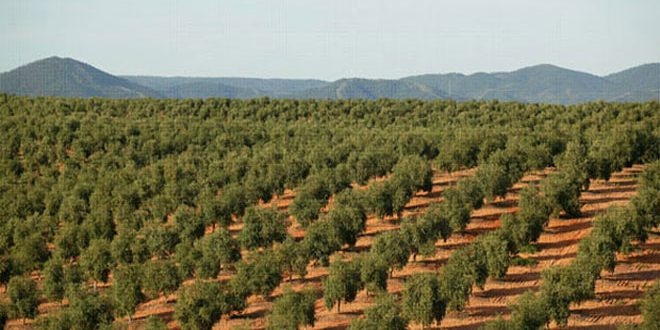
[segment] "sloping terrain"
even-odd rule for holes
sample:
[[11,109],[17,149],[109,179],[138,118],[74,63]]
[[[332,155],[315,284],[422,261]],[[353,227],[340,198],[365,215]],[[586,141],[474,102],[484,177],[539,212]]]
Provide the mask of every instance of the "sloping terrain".
[[[552,219],[537,243],[539,251],[522,255],[539,263],[531,266],[511,266],[502,280],[489,279],[483,290],[474,288],[465,311],[448,313],[440,326],[432,329],[476,329],[501,314],[506,317],[509,312],[507,306],[527,290],[538,290],[540,286],[540,271],[554,265],[566,265],[574,259],[580,240],[590,233],[594,217],[613,205],[626,205],[636,190],[636,176],[643,171],[643,166],[637,165],[614,174],[609,182],[595,181],[587,192],[583,193],[581,199],[583,216],[576,218]],[[660,236],[652,234],[649,240],[628,256],[620,255],[614,272],[603,271],[596,285],[596,297],[581,304],[572,306],[567,329],[615,329],[617,325],[625,323],[638,323],[642,320],[637,302],[642,296],[647,286],[660,276]],[[437,241],[435,255],[430,257],[419,257],[394,274],[388,281],[388,292],[402,293],[404,282],[413,272],[437,272],[456,249],[472,241],[475,237],[499,227],[501,214],[517,211],[517,192],[526,185],[535,185],[553,170],[548,170],[528,174],[515,185],[504,199],[499,199],[473,212],[471,221],[464,235],[455,234],[446,241]],[[274,291],[272,300],[254,296],[248,299],[248,306],[244,311],[229,318],[225,316],[221,321],[215,324],[214,329],[248,328],[263,329],[274,298],[281,294],[283,286],[288,285],[297,290],[307,286],[320,287],[328,268],[308,266],[308,275],[303,280],[294,275],[293,280],[286,280]],[[361,316],[366,308],[373,304],[374,298],[361,291],[354,302],[343,305],[342,312],[328,311],[320,298],[316,303],[316,320],[314,329],[346,329],[352,320]],[[413,216],[424,212],[430,201],[441,201],[440,193],[461,179],[471,176],[475,171],[469,170],[450,174],[437,172],[434,178],[434,185],[431,193],[418,193],[407,206],[402,216]],[[178,329],[172,318],[177,295],[171,295],[140,304],[129,329],[142,329],[148,316],[155,315],[168,320],[170,329]],[[376,234],[391,230],[398,230],[397,218],[377,219],[371,215],[367,222],[367,228],[358,241],[355,249],[341,251],[337,254],[347,258],[368,251]],[[295,196],[295,192],[289,190],[263,207],[276,206],[280,209],[287,209]],[[47,303],[40,306],[40,313],[47,313],[58,308],[57,304]],[[18,319],[8,323],[9,330],[25,328]],[[294,236],[304,235],[294,223],[290,229]],[[235,232],[241,229],[241,224],[234,224],[230,229]],[[225,280],[231,275],[222,275]]]
[[95,97],[114,98],[162,97],[160,94],[149,88],[109,74],[87,64],[68,58],[51,57],[22,66],[11,71],[0,74],[0,91],[11,94],[33,96]]

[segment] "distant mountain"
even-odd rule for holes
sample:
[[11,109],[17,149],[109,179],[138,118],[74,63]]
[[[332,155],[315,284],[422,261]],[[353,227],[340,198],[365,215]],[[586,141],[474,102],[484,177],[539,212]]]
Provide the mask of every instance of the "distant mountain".
[[113,76],[84,63],[71,59],[52,57],[0,74],[0,91],[12,94],[27,95],[54,95],[72,97],[91,97],[124,98],[144,97],[165,98],[254,98],[267,96],[272,98],[369,99],[387,98],[402,99],[409,98],[422,99],[488,100],[493,99],[529,102],[571,104],[599,100],[627,102],[660,99],[660,63],[645,64],[603,77],[546,64],[527,67],[512,72],[478,73],[467,75],[459,73],[418,75],[394,80],[350,78],[331,82],[319,80],[286,79],[170,77],[144,76]]
[[301,91],[293,94],[292,97],[299,98],[352,99],[370,99],[387,98],[402,99],[406,98],[425,99],[434,99],[447,98],[447,94],[442,91],[426,85],[410,81],[400,80],[375,80],[352,78],[354,79],[342,79],[322,87],[314,88]]
[[616,100],[621,101],[632,101],[642,99],[651,99],[653,98],[660,99],[660,63],[652,63],[635,67],[616,73],[605,76],[604,78],[618,85],[621,89]]
[[[288,79],[269,79],[247,78],[208,78],[186,77],[165,77],[143,76],[121,76],[124,78],[135,83],[149,87],[170,98],[194,97],[204,98],[211,97],[248,98],[265,96],[276,97],[287,97],[294,93],[308,89],[321,87],[329,84],[329,82],[318,80]],[[211,95],[205,92],[196,93],[189,88],[195,86],[205,91],[218,90],[219,93]],[[181,93],[182,90],[187,92]]]
[[12,94],[34,96],[96,97],[117,98],[161,97],[161,95],[149,88],[109,74],[84,63],[68,58],[50,57],[22,66],[11,71],[0,74],[0,91]]
[[544,64],[520,69],[512,72],[492,73],[493,74],[479,73],[467,76],[461,74],[427,75],[403,78],[404,80],[415,81],[447,91],[450,96],[460,96],[470,99],[489,99],[514,100],[526,102],[575,103],[601,99],[608,99],[607,91],[614,89],[614,83],[595,75],[564,69],[556,66]]

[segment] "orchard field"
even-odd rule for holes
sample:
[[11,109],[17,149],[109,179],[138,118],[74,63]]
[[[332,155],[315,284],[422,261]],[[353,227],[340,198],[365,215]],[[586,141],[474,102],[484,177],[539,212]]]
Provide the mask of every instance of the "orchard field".
[[144,329],[294,329],[298,327],[325,329],[394,329],[415,328],[472,329],[532,329],[547,326],[581,329],[652,328],[660,327],[660,103],[592,103],[570,106],[495,102],[407,101],[243,100],[115,100],[12,97],[0,93],[0,303],[0,320],[10,329]]

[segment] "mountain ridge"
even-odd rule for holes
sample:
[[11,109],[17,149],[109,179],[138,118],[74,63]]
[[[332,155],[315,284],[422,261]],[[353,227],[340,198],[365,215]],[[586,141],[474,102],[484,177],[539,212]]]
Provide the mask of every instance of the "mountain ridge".
[[64,58],[53,56],[24,65],[10,71],[0,74],[0,91],[12,94],[32,96],[98,97],[121,98],[160,97],[161,95],[149,88],[110,74],[85,63],[69,58]]
[[129,98],[149,97],[154,98],[209,98],[213,97],[245,99],[263,97],[307,99],[311,98],[330,99],[367,99],[390,98],[400,99],[413,98],[418,99],[497,100],[527,102],[572,104],[599,100],[610,101],[644,101],[654,99],[660,100],[660,63],[647,63],[603,76],[564,68],[549,63],[524,67],[510,72],[478,72],[467,75],[462,73],[424,74],[392,79],[345,78],[332,81],[312,79],[300,79],[224,77],[169,77],[132,75],[116,76],[71,58],[48,57],[0,74],[0,91],[11,94],[38,96]]

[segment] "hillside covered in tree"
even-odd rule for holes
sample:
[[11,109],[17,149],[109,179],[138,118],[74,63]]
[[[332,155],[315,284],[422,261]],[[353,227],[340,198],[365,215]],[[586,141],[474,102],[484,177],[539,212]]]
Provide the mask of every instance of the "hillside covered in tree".
[[[520,293],[509,320],[495,319],[503,329],[520,322],[567,324],[572,312],[569,305],[593,298],[602,269],[614,270],[618,253],[627,253],[655,239],[660,217],[660,105],[656,102],[622,104],[598,102],[569,106],[490,101],[342,100],[210,99],[206,100],[30,98],[0,94],[0,237],[0,320],[18,327],[22,321],[43,329],[93,329],[136,322],[166,326],[161,318],[144,319],[145,303],[164,304],[172,327],[206,329],[222,323],[266,317],[269,330],[314,324],[319,305],[350,320],[352,329],[382,328],[383,321],[403,330],[410,322],[423,325],[444,322],[445,313],[465,311],[473,290],[505,276],[514,263],[545,262],[526,258],[531,249],[554,249],[550,244],[537,243],[552,218],[562,221],[592,215],[593,209],[582,207],[580,198],[595,182],[605,187],[614,174],[634,165],[648,168],[638,176],[638,193],[627,206],[595,216],[593,232],[580,241],[575,261],[537,273],[542,280],[539,293]],[[479,209],[500,204],[526,173],[546,173],[518,191],[517,212],[497,213],[497,226],[476,233],[468,227]],[[641,308],[627,312],[653,323],[653,289]],[[396,278],[401,295],[387,293],[395,274],[410,264],[416,265],[415,275]],[[368,310],[342,314],[364,291],[369,299]],[[470,238],[450,249],[435,245],[453,237]],[[411,207],[410,202],[420,194],[435,200]],[[254,302],[266,304],[259,313],[248,312]],[[437,172],[454,178],[452,182],[437,182]],[[269,203],[285,196],[290,199],[284,207]],[[390,228],[376,232],[367,230],[376,223]],[[655,268],[644,271],[647,277],[657,277]],[[615,183],[610,188],[627,189]]]

